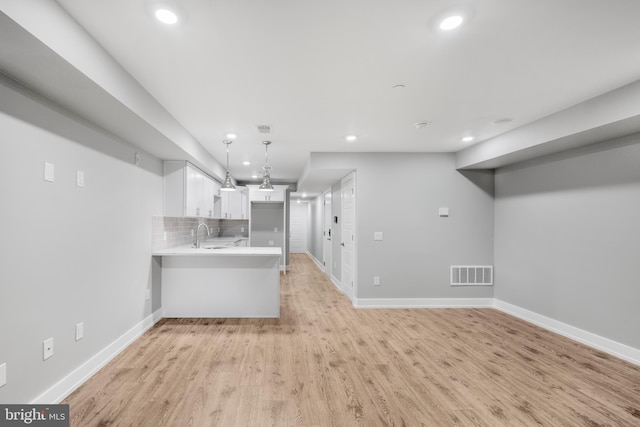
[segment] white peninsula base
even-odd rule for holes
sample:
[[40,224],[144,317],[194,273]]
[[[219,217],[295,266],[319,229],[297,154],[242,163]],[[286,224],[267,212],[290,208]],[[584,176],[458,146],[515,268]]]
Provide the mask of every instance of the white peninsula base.
[[163,317],[194,318],[277,318],[280,314],[280,274],[279,270],[280,258],[280,248],[277,252],[267,251],[256,251],[251,248],[230,248],[226,249],[192,249],[193,253],[172,253],[168,250],[155,252],[154,256],[162,256],[161,277],[161,301]]

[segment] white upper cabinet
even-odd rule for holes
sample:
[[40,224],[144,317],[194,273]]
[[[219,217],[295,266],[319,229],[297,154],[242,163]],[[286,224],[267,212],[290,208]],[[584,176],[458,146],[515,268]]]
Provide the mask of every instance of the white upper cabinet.
[[204,177],[204,181],[202,197],[203,201],[203,211],[201,216],[204,216],[208,218],[214,218],[214,200],[216,187],[215,186],[216,181],[209,177],[205,175]]
[[248,185],[249,191],[249,201],[266,202],[284,202],[286,193],[287,185],[273,185],[274,189],[273,191],[260,191],[258,185]]
[[226,219],[247,219],[248,217],[247,210],[248,212],[248,200],[246,188],[238,186],[236,186],[236,191],[221,191],[221,209],[222,213],[221,218]]
[[204,174],[188,163],[187,164],[186,169],[186,208],[184,216],[195,217],[205,216],[205,203],[203,199],[204,187]]
[[220,218],[220,199],[219,192],[220,184],[197,168],[186,161],[164,161],[164,181],[165,185],[164,216],[202,217],[215,218]]

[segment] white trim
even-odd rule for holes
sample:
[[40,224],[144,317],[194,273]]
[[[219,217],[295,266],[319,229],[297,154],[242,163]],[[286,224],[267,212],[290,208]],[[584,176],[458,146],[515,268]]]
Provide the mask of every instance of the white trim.
[[307,251],[307,254],[315,263],[322,271],[322,272],[326,274],[325,271],[324,267],[320,261],[315,258],[311,252]]
[[133,342],[154,325],[162,318],[162,310],[159,309],[134,326],[106,347],[59,381],[46,391],[34,399],[30,404],[56,404],[60,402],[79,387],[93,375],[124,350]]
[[353,302],[354,308],[490,308],[494,307],[493,298],[356,298]]
[[331,281],[336,287],[340,292],[343,292],[341,285],[341,281],[336,278],[332,273],[331,275],[330,273],[329,278]]
[[494,298],[494,307],[501,311],[523,320],[591,347],[602,351],[637,365],[640,365],[640,350],[612,340],[575,327],[534,312]]

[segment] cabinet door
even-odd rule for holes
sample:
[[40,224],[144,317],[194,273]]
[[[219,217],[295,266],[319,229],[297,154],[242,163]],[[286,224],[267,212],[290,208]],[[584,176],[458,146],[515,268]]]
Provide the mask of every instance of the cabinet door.
[[214,191],[213,198],[213,218],[219,219],[223,217],[222,208],[222,203],[220,195],[221,193],[220,189],[221,185],[217,181],[213,180],[213,193]]
[[248,219],[249,212],[249,196],[247,191],[242,191],[241,194],[241,218],[244,219]]
[[241,205],[242,197],[242,193],[239,191],[235,191],[233,192],[229,192],[229,208],[228,215],[229,213],[228,219],[242,219],[242,209]]
[[214,195],[215,191],[214,180],[208,177],[209,176],[204,176],[203,195],[202,194],[203,203],[203,211],[201,212],[202,216],[210,218],[214,218]]
[[270,192],[268,192],[268,201],[274,201],[283,202],[284,200],[284,191],[280,189],[274,188],[274,191]]
[[202,206],[202,199],[204,180],[204,176],[194,168],[187,164],[186,170],[186,179],[185,183],[186,187],[186,197],[185,216],[192,217],[201,216]]
[[274,191],[261,191],[257,189],[250,189],[249,200],[252,201],[266,202],[270,201],[279,202],[283,202],[285,198],[284,194],[284,190],[276,188],[274,188]]

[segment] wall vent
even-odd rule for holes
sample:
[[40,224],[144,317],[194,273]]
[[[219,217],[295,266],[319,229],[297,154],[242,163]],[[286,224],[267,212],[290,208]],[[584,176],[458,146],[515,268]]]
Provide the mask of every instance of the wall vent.
[[257,125],[258,132],[262,134],[267,134],[271,133],[272,129],[271,125]]
[[493,285],[493,266],[472,266],[452,265],[450,271],[451,286],[466,286],[470,285],[479,286],[488,286]]

